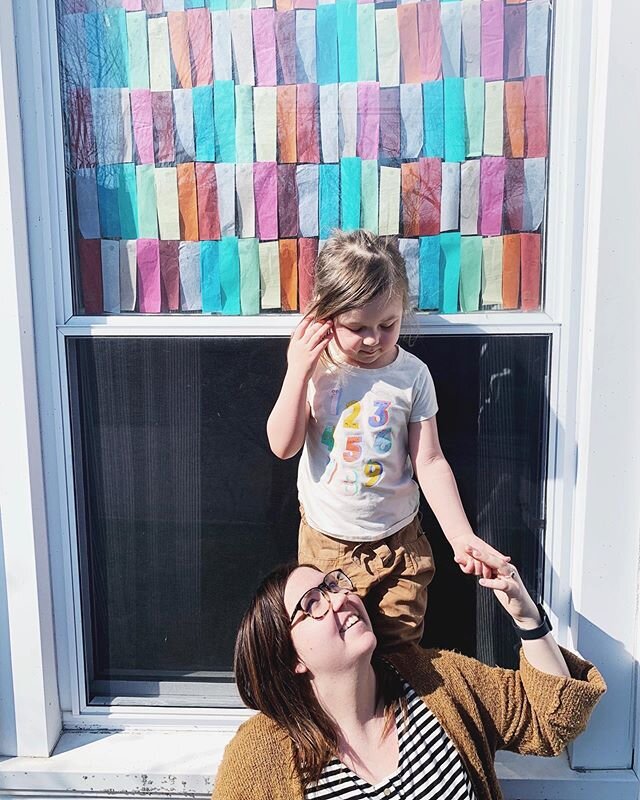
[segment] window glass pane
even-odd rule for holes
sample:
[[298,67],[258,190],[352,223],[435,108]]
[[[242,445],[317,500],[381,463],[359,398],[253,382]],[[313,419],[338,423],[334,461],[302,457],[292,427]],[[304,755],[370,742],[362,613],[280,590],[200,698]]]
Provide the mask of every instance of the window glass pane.
[[397,235],[409,267],[414,303],[422,312],[540,308],[542,231],[546,185],[551,4],[546,0],[484,0],[480,2],[355,3],[277,2],[275,9],[253,0],[228,6],[226,0],[187,3],[164,0],[111,0],[107,7],[84,0],[58,0],[58,21],[76,312],[90,314],[162,311],[233,315],[304,309],[309,297],[315,256],[331,229],[364,227],[382,235]]
[[[239,620],[260,578],[274,566],[295,556],[298,519],[295,459],[282,463],[269,452],[264,425],[282,381],[287,343],[283,338],[89,338],[68,339],[76,490],[89,695],[190,694],[187,684],[222,681],[231,669],[233,643]],[[443,448],[455,472],[468,515],[480,535],[511,555],[534,592],[540,591],[546,453],[548,336],[431,336],[403,343],[428,363],[435,379],[441,410],[437,416]],[[475,580],[461,574],[431,514],[423,503],[423,523],[435,550],[437,570],[430,592],[425,643],[451,647],[505,664],[513,663],[513,635],[504,617],[478,596]]]

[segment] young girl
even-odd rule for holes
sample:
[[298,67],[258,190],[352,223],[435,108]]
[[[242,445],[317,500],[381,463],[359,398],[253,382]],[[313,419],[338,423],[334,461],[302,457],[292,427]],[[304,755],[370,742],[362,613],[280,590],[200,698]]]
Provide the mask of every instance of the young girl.
[[271,449],[279,458],[288,459],[303,449],[297,478],[301,512],[298,553],[299,563],[314,564],[323,572],[343,568],[365,600],[379,640],[389,650],[421,639],[427,602],[427,586],[434,574],[432,551],[418,521],[419,491],[415,476],[452,547],[455,560],[464,572],[483,575],[482,563],[468,555],[470,547],[509,561],[474,534],[464,512],[452,471],[441,450],[435,416],[438,408],[433,381],[425,364],[397,345],[404,310],[408,309],[408,282],[404,262],[395,243],[362,230],[336,233],[327,241],[317,259],[313,299],[306,315],[293,334],[288,351],[288,365],[282,389],[266,426]]

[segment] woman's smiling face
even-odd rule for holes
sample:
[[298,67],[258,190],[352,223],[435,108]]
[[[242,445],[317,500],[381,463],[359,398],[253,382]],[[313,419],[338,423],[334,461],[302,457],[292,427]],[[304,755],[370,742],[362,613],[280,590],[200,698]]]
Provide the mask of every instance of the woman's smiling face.
[[[346,668],[362,657],[371,658],[376,642],[364,604],[355,592],[340,591],[336,593],[329,593],[330,607],[328,613],[320,619],[315,619],[298,612],[294,618],[291,629],[292,642],[299,658],[296,672],[310,672],[312,677],[338,672]],[[312,567],[298,567],[290,576],[285,587],[284,602],[287,613],[291,614],[304,593],[322,583],[323,573]]]

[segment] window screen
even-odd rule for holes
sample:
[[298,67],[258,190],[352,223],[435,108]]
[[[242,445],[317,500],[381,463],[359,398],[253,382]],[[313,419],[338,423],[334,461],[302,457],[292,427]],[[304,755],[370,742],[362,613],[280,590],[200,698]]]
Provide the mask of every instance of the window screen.
[[[72,422],[88,690],[97,703],[117,695],[183,698],[182,702],[205,703],[212,689],[230,681],[233,643],[239,620],[261,578],[276,564],[295,557],[297,533],[296,458],[283,463],[270,453],[264,426],[279,389],[285,368],[286,338],[67,338],[71,391]],[[479,534],[511,556],[534,593],[540,592],[545,479],[549,337],[541,335],[456,336],[418,337],[400,342],[428,363],[435,380],[440,407],[438,422],[443,448],[453,468],[469,518]],[[505,616],[453,562],[449,547],[424,502],[423,523],[436,553],[436,576],[431,586],[424,643],[456,648],[505,665],[513,663],[515,640]]]

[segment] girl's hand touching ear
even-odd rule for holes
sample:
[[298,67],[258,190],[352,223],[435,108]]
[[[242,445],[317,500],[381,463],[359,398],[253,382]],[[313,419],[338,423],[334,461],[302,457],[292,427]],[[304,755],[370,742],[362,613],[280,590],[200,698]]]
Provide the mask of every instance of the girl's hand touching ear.
[[304,317],[292,334],[287,356],[289,372],[300,374],[306,381],[310,378],[322,353],[327,346],[332,336],[333,327],[331,321],[316,321],[309,317]]

